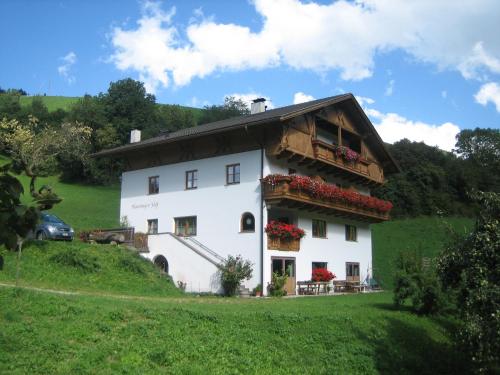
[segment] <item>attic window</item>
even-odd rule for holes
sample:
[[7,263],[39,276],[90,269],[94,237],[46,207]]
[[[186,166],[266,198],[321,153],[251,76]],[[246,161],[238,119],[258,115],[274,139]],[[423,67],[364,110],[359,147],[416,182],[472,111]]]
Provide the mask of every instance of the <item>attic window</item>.
[[338,144],[338,126],[335,125],[320,118],[316,118],[316,139],[325,142],[329,144]]
[[361,141],[360,137],[344,129],[342,129],[342,145],[348,147],[352,150],[360,154],[361,154]]

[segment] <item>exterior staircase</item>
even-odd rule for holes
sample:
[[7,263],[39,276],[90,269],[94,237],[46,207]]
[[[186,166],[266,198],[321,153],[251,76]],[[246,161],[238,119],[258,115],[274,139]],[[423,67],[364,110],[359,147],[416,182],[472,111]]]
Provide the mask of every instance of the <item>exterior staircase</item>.
[[207,260],[215,266],[220,267],[221,263],[225,261],[223,257],[194,238],[190,237],[179,236],[173,233],[167,232],[168,236],[169,235],[193,251],[199,255]]
[[239,296],[242,298],[249,298],[251,294],[249,289],[241,285],[239,291]]

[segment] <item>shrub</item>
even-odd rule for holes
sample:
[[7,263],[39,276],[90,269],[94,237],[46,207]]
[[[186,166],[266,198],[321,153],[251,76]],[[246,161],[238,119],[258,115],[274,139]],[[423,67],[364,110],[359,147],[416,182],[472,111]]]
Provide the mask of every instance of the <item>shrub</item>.
[[490,373],[500,373],[500,306],[500,193],[475,193],[471,198],[482,206],[474,231],[464,237],[459,237],[441,253],[438,263],[439,276],[448,291],[454,291],[457,295],[457,311],[462,324],[459,330],[458,343],[467,353],[477,372]]
[[432,267],[424,268],[422,265],[422,258],[413,252],[400,252],[396,261],[396,267],[397,271],[395,277],[394,302],[396,306],[400,306],[404,304],[407,299],[411,300],[413,312],[423,315],[434,314],[440,311],[444,304],[444,297],[439,280],[436,275],[435,271]]
[[270,284],[268,286],[268,291],[271,296],[277,297],[281,297],[286,295],[287,293],[285,289],[284,289],[288,276],[285,274],[281,275],[277,273],[273,272],[272,276],[272,280]]
[[145,274],[145,271],[141,260],[136,256],[130,255],[132,256],[122,257],[118,262],[118,264],[120,268],[133,273],[141,275]]
[[69,249],[67,250],[61,251],[55,254],[50,257],[50,261],[61,265],[75,268],[80,270],[84,272],[96,272],[100,270],[100,265],[96,257],[82,252],[74,249]]
[[222,266],[220,267],[219,274],[220,280],[226,296],[234,296],[239,288],[242,281],[245,280],[249,280],[252,276],[253,271],[251,262],[247,260],[243,260],[240,256],[234,257],[229,255]]

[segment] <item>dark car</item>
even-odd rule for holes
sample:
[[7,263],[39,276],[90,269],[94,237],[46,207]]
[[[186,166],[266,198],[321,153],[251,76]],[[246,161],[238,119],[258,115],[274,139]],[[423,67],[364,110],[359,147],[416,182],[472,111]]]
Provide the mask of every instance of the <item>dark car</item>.
[[74,230],[68,225],[63,221],[55,215],[42,212],[41,217],[41,222],[37,226],[35,232],[36,239],[40,240],[51,239],[57,240],[55,239],[63,240],[72,241],[74,237]]

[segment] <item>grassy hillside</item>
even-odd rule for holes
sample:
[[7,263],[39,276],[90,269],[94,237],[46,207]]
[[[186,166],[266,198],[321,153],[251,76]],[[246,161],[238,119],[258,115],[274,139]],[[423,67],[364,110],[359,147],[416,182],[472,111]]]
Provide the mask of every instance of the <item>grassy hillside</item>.
[[[99,228],[111,228],[119,226],[119,207],[120,193],[119,186],[96,186],[76,184],[67,184],[60,182],[56,176],[37,179],[37,187],[44,185],[50,185],[64,201],[57,205],[50,211],[60,217],[78,231],[86,229]],[[24,187],[25,191],[23,201],[28,204],[31,200],[29,193],[29,185],[30,179],[23,175],[18,176]],[[0,166],[9,161],[8,159],[0,155]]]
[[[40,96],[43,102],[46,106],[50,113],[58,109],[62,109],[69,112],[71,105],[72,105],[82,98],[78,97],[52,96]],[[185,106],[180,106],[193,112],[193,114],[196,121],[200,119],[203,110],[200,108],[189,107]],[[21,106],[28,106],[33,101],[33,96],[20,96],[20,102]],[[167,104],[158,103],[157,105],[162,106]]]
[[394,261],[400,251],[416,251],[424,257],[435,257],[447,242],[451,236],[451,230],[460,233],[471,230],[473,225],[473,220],[468,218],[452,218],[423,217],[421,218],[398,220],[377,224],[372,226],[373,251],[373,271],[376,279],[387,289],[393,286]]
[[328,297],[285,299],[189,298],[128,300],[99,296],[67,296],[0,288],[0,373],[19,374],[78,374],[82,373],[179,374],[449,374],[465,373],[464,362],[452,348],[448,334],[439,321],[392,309],[390,293]]
[[[115,293],[148,296],[165,296],[180,295],[178,291],[168,279],[160,275],[157,269],[154,265],[137,254],[122,247],[107,245],[91,245],[75,241],[71,243],[34,241],[23,250],[21,268],[20,285],[67,290],[91,291],[102,293]],[[12,252],[4,252],[5,263],[4,268],[0,273],[0,282],[14,283],[16,270],[16,254]]]
[[[72,104],[76,103],[80,98],[78,97],[53,96],[52,96],[40,96],[43,102],[46,106],[50,113],[58,109],[69,110]],[[33,96],[20,96],[20,102],[21,106],[26,106],[30,105],[33,99]]]

